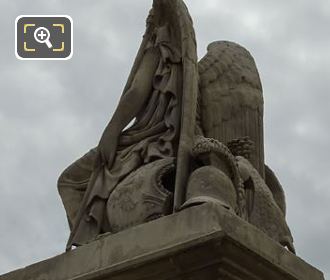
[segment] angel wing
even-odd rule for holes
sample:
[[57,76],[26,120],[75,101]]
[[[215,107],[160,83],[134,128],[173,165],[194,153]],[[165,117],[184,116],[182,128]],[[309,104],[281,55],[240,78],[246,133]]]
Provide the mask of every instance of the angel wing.
[[206,137],[214,138],[224,143],[227,143],[235,139],[247,137],[254,143],[254,148],[250,155],[250,161],[264,179],[263,113],[263,100],[262,87],[258,72],[253,58],[247,50],[235,43],[224,41],[218,41],[208,45],[208,52],[204,58],[199,62],[200,88],[200,115],[203,131]]
[[254,143],[255,148],[250,157],[250,161],[264,179],[273,196],[276,203],[285,216],[286,213],[286,206],[284,190],[273,171],[264,163],[263,130],[263,103],[262,88],[258,72],[253,58],[247,50],[237,44],[224,41],[218,41],[209,45],[207,54],[199,63],[200,85],[200,90],[199,101],[200,105],[199,112],[200,118],[199,122],[206,137],[214,138],[224,143],[227,143],[238,138],[249,137]]

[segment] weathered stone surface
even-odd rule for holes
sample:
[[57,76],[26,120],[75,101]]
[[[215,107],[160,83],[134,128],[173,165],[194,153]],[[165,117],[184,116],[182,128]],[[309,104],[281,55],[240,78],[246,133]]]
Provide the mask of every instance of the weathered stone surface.
[[[184,201],[186,184],[191,171],[191,151],[194,139],[198,88],[198,69],[196,39],[191,17],[186,6],[182,0],[154,0],[147,21],[146,31],[130,75],[116,109],[104,131],[97,147],[75,162],[63,172],[58,181],[58,187],[67,215],[71,231],[67,246],[68,251],[73,246],[87,243],[102,233],[113,233],[166,215],[173,212],[173,208],[179,210]],[[171,161],[168,165],[164,164],[164,160]]]
[[69,252],[53,258],[13,272],[0,276],[0,280],[73,280],[112,279],[116,280],[159,279],[187,279],[191,280],[204,279],[258,279],[277,280],[281,279],[318,280],[324,279],[322,273],[288,251],[259,230],[222,207],[212,204],[205,204],[200,206],[189,208],[179,213],[156,220],[152,222],[137,226],[113,235],[105,236],[91,243]]
[[217,41],[210,44],[206,55],[198,62],[196,41],[192,18],[183,0],[154,0],[147,21],[146,30],[130,75],[116,109],[104,131],[97,146],[64,170],[58,181],[58,190],[65,208],[71,232],[66,250],[88,243],[105,233],[114,234],[126,229],[166,216],[202,202],[220,202],[239,216],[264,232],[275,241],[295,253],[294,241],[286,220],[286,209],[284,189],[273,171],[264,163],[263,106],[263,91],[258,71],[252,55],[243,47],[235,43],[224,41]]

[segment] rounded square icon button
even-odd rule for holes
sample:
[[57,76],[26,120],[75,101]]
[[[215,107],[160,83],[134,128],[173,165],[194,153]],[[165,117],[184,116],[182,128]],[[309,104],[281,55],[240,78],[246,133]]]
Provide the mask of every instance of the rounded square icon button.
[[15,27],[16,34],[15,35],[16,42],[15,43],[15,51],[17,59],[28,60],[66,60],[72,58],[73,48],[73,23],[71,17],[62,15],[23,15],[16,18]]

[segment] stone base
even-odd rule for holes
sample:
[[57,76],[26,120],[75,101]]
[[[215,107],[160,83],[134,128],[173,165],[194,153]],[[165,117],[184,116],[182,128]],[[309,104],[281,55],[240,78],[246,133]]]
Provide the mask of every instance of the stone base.
[[0,280],[126,280],[140,280],[145,279],[156,280],[174,279],[187,280],[238,279],[251,280],[263,279],[272,280],[320,280],[324,278],[322,273],[286,250],[257,229],[221,207],[210,204],[204,204],[152,222],[132,228],[114,235],[107,235],[89,244],[72,251],[16,271],[0,276]]

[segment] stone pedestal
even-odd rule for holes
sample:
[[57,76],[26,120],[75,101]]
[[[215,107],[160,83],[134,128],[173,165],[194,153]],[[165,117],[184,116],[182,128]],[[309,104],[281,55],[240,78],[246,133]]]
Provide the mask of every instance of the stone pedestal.
[[275,280],[319,280],[324,279],[322,273],[286,250],[257,229],[221,207],[211,204],[207,204],[187,209],[179,213],[136,227],[127,230],[117,234],[104,236],[98,240],[72,251],[16,271],[0,276],[0,280],[117,280],[136,280],[140,279],[161,280],[169,279],[192,280],[211,279],[254,280],[260,279]]

